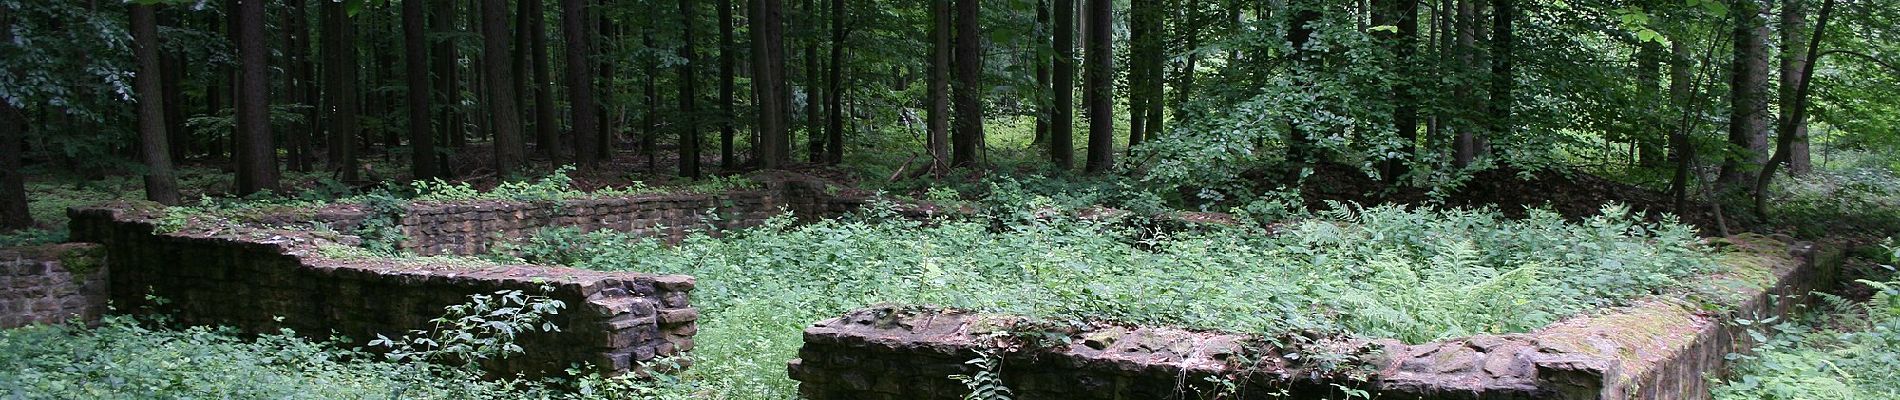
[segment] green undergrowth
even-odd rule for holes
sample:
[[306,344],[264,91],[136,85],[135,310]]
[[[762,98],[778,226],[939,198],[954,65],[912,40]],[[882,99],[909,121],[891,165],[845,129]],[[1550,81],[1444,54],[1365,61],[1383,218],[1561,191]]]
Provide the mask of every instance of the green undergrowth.
[[1268,334],[1301,333],[1392,338],[1414,343],[1480,333],[1524,332],[1570,315],[1611,306],[1677,286],[1680,278],[1708,271],[1712,261],[1690,229],[1674,223],[1649,223],[1619,207],[1607,207],[1601,216],[1571,224],[1552,212],[1533,211],[1524,220],[1507,219],[1496,211],[1342,207],[1339,211],[1280,227],[1278,234],[1246,226],[1160,233],[1117,221],[1029,218],[1029,213],[1000,213],[978,218],[908,221],[877,209],[855,217],[797,225],[788,216],[718,238],[700,235],[673,246],[620,233],[556,229],[505,250],[528,261],[565,264],[591,269],[683,274],[698,277],[693,302],[703,311],[694,367],[686,373],[694,389],[721,398],[772,399],[793,397],[794,384],[783,376],[784,361],[795,357],[804,326],[857,307],[879,303],[924,304],[1070,320],[1107,320]]
[[[1870,299],[1858,302],[1838,296],[1822,294],[1823,310],[1789,321],[1749,321],[1750,334],[1763,343],[1747,354],[1730,354],[1730,358],[1738,361],[1732,369],[1732,376],[1712,391],[1717,400],[1765,399],[1773,400],[1824,399],[1900,399],[1900,279],[1889,278],[1883,281],[1861,280],[1851,284],[1865,285],[1874,292]],[[1889,276],[1892,267],[1886,266]]]

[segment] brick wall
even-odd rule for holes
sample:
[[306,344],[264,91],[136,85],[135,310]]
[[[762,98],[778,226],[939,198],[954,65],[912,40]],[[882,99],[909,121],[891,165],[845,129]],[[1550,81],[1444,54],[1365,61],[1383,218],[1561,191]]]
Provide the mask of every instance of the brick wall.
[[103,250],[97,245],[75,243],[32,247],[0,248],[0,329],[18,327],[38,323],[59,323],[74,319],[87,323],[96,322],[105,309],[108,283]]
[[1342,387],[1364,390],[1381,398],[1424,399],[1706,399],[1709,394],[1704,377],[1725,372],[1727,353],[1748,347],[1748,335],[1729,320],[1788,314],[1801,296],[1830,283],[1839,253],[1758,237],[1742,237],[1729,240],[1756,256],[1746,261],[1770,265],[1768,285],[1717,289],[1730,313],[1710,314],[1699,305],[1659,297],[1608,313],[1576,317],[1527,334],[1473,336],[1411,346],[1389,340],[1326,343],[1331,354],[1349,354],[1374,370],[1369,380],[1346,379],[1319,372],[1257,336],[1099,323],[1083,327],[1043,323],[1019,317],[905,306],[876,306],[817,323],[805,330],[803,348],[787,369],[805,398],[816,400],[877,399],[910,400],[959,399],[969,391],[947,376],[974,372],[966,362],[978,356],[977,350],[998,348],[992,332],[1060,332],[1058,343],[1003,342],[1022,350],[1004,353],[1001,373],[1018,398],[1061,400],[1162,399],[1212,398],[1220,389],[1209,376],[1234,384],[1236,391],[1224,399],[1340,398]]

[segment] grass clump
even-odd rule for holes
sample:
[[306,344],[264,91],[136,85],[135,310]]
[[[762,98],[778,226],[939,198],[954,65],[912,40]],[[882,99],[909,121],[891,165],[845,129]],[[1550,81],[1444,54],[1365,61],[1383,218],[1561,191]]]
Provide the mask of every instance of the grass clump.
[[529,261],[566,263],[584,268],[695,275],[699,283],[692,300],[704,312],[689,381],[721,398],[790,398],[796,391],[783,374],[783,362],[796,356],[803,326],[850,309],[876,303],[927,304],[1059,319],[1099,319],[1278,335],[1293,332],[1397,338],[1413,343],[1472,334],[1527,331],[1569,315],[1613,305],[1675,285],[1676,280],[1709,266],[1691,229],[1671,223],[1648,223],[1616,206],[1585,222],[1568,223],[1554,213],[1535,211],[1526,219],[1512,220],[1493,210],[1442,210],[1377,207],[1344,210],[1287,226],[1278,235],[1248,227],[1161,234],[1118,222],[1000,216],[964,220],[908,221],[878,212],[855,218],[796,225],[783,216],[755,229],[689,238],[676,246],[619,233],[555,231],[547,239],[513,249]]

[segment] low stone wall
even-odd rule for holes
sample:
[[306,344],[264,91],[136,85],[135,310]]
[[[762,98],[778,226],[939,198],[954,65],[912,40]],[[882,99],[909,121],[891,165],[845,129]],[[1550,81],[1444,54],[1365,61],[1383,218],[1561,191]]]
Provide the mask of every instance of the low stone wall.
[[1001,356],[1003,382],[1021,399],[1195,399],[1229,391],[1222,399],[1338,398],[1347,390],[1363,390],[1377,398],[1426,399],[1707,399],[1705,376],[1722,374],[1728,353],[1748,347],[1748,334],[1730,320],[1788,314],[1804,295],[1829,284],[1840,254],[1755,236],[1728,239],[1747,256],[1727,261],[1744,263],[1733,276],[1712,276],[1689,297],[1732,307],[1725,315],[1706,312],[1700,304],[1661,296],[1604,314],[1576,317],[1528,334],[1474,336],[1416,345],[1387,340],[1364,342],[1322,342],[1326,352],[1349,355],[1363,365],[1358,379],[1317,371],[1256,336],[1155,327],[1134,327],[1106,324],[1072,327],[1014,317],[915,307],[878,306],[814,324],[804,332],[805,344],[788,369],[804,397],[815,400],[874,399],[959,399],[969,390],[947,376],[975,372],[966,362],[999,345],[998,332],[1055,332],[1060,342],[1035,344],[1013,339],[999,341],[1020,349]]
[[559,373],[575,363],[589,363],[612,372],[627,371],[645,361],[691,349],[697,312],[687,301],[695,282],[689,276],[599,272],[567,268],[408,259],[337,259],[324,256],[321,248],[336,241],[308,232],[244,226],[189,226],[176,233],[155,233],[152,214],[134,210],[101,208],[71,211],[73,239],[102,244],[111,263],[110,298],[123,309],[147,309],[168,314],[181,323],[233,326],[250,332],[273,332],[286,327],[317,338],[342,333],[360,344],[380,334],[395,337],[430,327],[429,320],[443,314],[444,307],[465,302],[470,295],[509,290],[545,295],[564,302],[567,308],[549,320],[562,328],[560,332],[526,334],[517,338],[525,353],[487,365],[492,372],[537,375]]
[[39,323],[50,324],[75,320],[85,323],[95,323],[105,310],[107,303],[107,275],[103,251],[99,246],[88,244],[62,244],[34,247],[0,248],[0,330]]

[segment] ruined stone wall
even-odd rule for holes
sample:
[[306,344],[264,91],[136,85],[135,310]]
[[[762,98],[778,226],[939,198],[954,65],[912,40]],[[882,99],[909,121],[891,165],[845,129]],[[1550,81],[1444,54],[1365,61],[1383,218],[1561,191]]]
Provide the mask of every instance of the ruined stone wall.
[[443,254],[464,255],[485,254],[497,243],[531,237],[545,228],[569,227],[585,231],[606,229],[677,241],[693,231],[713,232],[757,226],[786,211],[807,219],[835,216],[857,208],[865,202],[860,198],[827,194],[822,184],[800,180],[780,179],[765,182],[765,188],[714,194],[670,194],[572,200],[560,202],[477,202],[411,205],[400,222],[405,239],[402,243],[404,250],[426,255]]
[[1479,335],[1411,346],[1392,340],[1326,343],[1326,352],[1351,355],[1367,367],[1367,379],[1350,379],[1319,371],[1281,352],[1310,351],[1275,348],[1262,338],[1237,334],[1101,324],[1082,327],[1043,324],[1023,318],[916,307],[877,306],[814,324],[804,332],[805,344],[787,370],[800,384],[801,395],[812,400],[877,399],[959,399],[969,391],[949,375],[975,373],[968,361],[978,357],[978,351],[998,348],[995,332],[1056,332],[1059,343],[1004,342],[1021,350],[1003,353],[1000,371],[1005,385],[1020,398],[1064,400],[1159,399],[1197,399],[1230,390],[1225,399],[1341,398],[1345,389],[1363,390],[1380,398],[1417,399],[1707,399],[1706,376],[1724,373],[1727,353],[1748,347],[1745,329],[1727,322],[1789,313],[1805,294],[1829,284],[1839,253],[1757,237],[1741,237],[1730,241],[1757,256],[1748,260],[1767,282],[1741,282],[1713,276],[1697,298],[1731,307],[1726,314],[1710,314],[1697,303],[1662,296],[1607,313],[1574,317],[1529,334]]
[[107,301],[107,274],[101,249],[97,245],[83,244],[62,244],[44,246],[9,248],[0,248],[0,329],[13,328],[37,323],[50,324],[76,320],[85,323],[96,322],[105,309]]
[[567,308],[549,320],[561,327],[561,332],[524,334],[517,339],[525,353],[487,365],[493,372],[537,374],[558,373],[576,363],[589,363],[610,371],[626,371],[643,361],[692,349],[698,313],[687,301],[694,282],[689,276],[599,272],[566,268],[402,259],[335,259],[324,256],[320,248],[334,240],[307,232],[239,226],[189,226],[177,233],[155,233],[150,213],[102,208],[71,211],[73,239],[102,244],[110,262],[110,298],[122,309],[145,309],[165,313],[182,323],[232,326],[251,332],[273,332],[286,327],[317,338],[341,333],[360,345],[379,334],[394,337],[429,327],[428,320],[442,315],[444,307],[465,302],[470,295],[512,290],[545,295],[564,302]]

